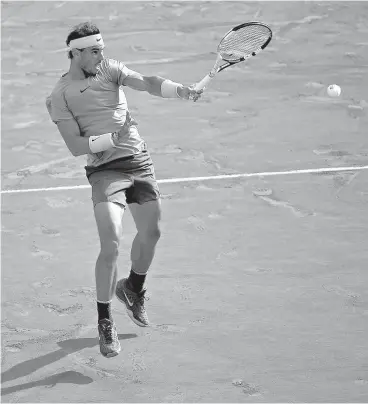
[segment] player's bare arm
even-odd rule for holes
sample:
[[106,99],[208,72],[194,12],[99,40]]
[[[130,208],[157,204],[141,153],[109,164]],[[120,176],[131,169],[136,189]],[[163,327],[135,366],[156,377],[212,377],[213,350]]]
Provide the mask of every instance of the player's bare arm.
[[90,153],[88,138],[81,137],[80,129],[78,123],[73,119],[68,119],[70,120],[61,121],[57,123],[58,129],[66,145],[73,156],[78,156]]
[[145,91],[152,95],[167,98],[174,98],[191,99],[195,101],[199,99],[203,91],[197,91],[190,86],[185,86],[181,84],[173,82],[159,76],[145,76],[135,71],[129,70],[129,75],[124,80],[123,84],[130,88],[140,91]]
[[118,135],[114,133],[109,133],[98,136],[83,137],[80,131],[79,126],[75,120],[71,119],[70,120],[62,121],[57,123],[58,130],[63,138],[66,145],[73,156],[79,156],[88,154],[93,153],[99,153],[104,151],[114,146],[116,144],[113,142],[117,141]]

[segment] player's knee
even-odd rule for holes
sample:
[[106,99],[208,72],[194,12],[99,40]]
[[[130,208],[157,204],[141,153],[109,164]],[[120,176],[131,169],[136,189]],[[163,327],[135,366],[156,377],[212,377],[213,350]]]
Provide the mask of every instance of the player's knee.
[[148,227],[138,232],[140,240],[145,244],[156,244],[160,238],[161,236],[161,230],[159,225],[155,223],[155,225],[148,226]]
[[105,240],[101,240],[101,249],[100,256],[106,260],[107,261],[111,261],[116,260],[119,254],[119,240],[110,238],[111,239]]
[[143,235],[141,235],[144,241],[152,243],[157,243],[161,236],[161,230],[159,226],[158,225],[154,225],[149,227],[145,230]]
[[157,242],[160,239],[161,235],[161,229],[157,226],[152,232],[150,235],[151,239]]

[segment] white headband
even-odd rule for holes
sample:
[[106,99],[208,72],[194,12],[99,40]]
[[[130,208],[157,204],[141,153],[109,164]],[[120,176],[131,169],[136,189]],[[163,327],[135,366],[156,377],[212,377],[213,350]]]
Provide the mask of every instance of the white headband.
[[75,39],[70,41],[69,45],[68,45],[70,49],[76,49],[74,48],[80,49],[84,49],[84,48],[96,46],[102,48],[104,47],[104,43],[101,34],[95,34],[97,35],[92,35],[80,38]]

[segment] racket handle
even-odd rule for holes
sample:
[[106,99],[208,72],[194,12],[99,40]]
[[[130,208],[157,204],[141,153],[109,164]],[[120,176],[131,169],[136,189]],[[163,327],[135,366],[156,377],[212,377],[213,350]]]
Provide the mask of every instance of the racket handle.
[[201,81],[194,86],[195,91],[199,91],[203,89],[203,88],[207,86],[212,79],[213,78],[209,75],[206,75]]

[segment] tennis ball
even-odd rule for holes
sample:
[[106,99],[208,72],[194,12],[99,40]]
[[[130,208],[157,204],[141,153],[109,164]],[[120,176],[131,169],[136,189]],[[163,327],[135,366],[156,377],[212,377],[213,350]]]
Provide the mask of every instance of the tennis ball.
[[327,89],[327,94],[331,97],[339,97],[341,93],[341,89],[338,85],[334,84],[333,85],[329,85]]

